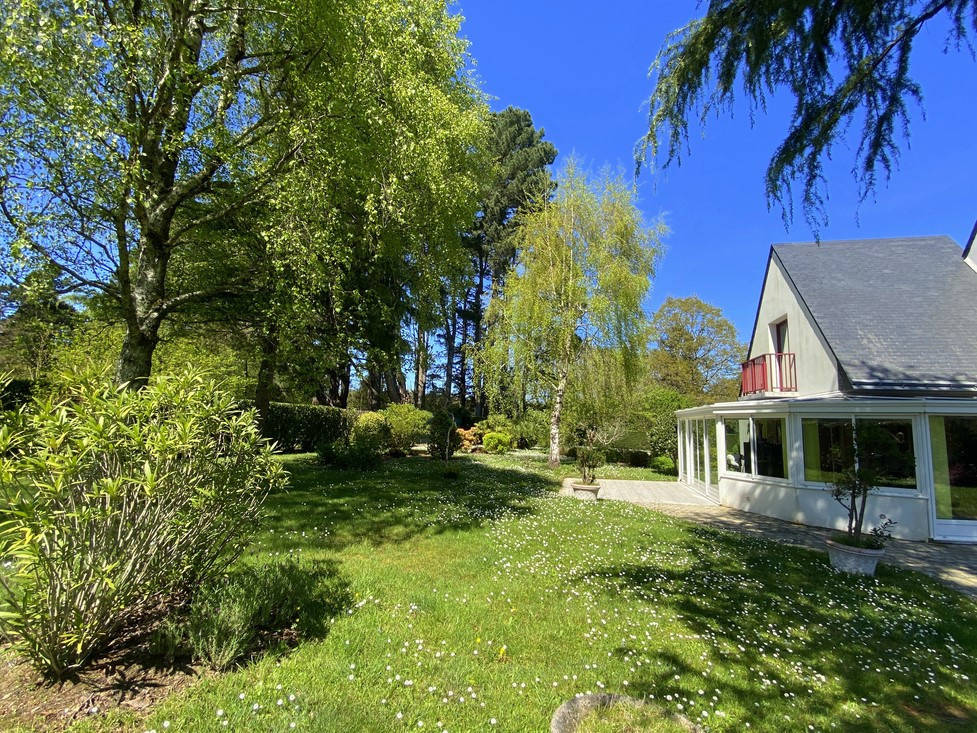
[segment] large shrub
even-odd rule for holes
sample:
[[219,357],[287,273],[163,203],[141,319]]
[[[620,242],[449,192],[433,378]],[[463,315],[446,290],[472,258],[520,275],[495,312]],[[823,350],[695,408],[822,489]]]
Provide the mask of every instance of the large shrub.
[[510,434],[502,432],[489,432],[483,438],[482,443],[484,448],[487,453],[503,454],[509,451],[512,446],[513,439]]
[[200,375],[186,374],[153,379],[142,391],[127,391],[91,379],[35,402],[0,429],[0,498],[6,510],[0,533],[0,556],[10,566],[0,578],[0,595],[4,603],[0,627],[43,672],[59,677],[83,664],[109,643],[122,626],[185,588],[215,577],[238,555],[255,530],[260,507],[267,493],[284,485],[285,475],[258,432],[254,411],[239,411],[232,398]]
[[347,436],[333,441],[324,441],[319,448],[319,456],[325,463],[344,467],[364,468],[376,463],[379,458],[391,448],[391,428],[384,415],[379,412],[366,412],[358,414],[351,411],[347,411],[352,426]]
[[279,450],[286,452],[298,451],[311,452],[324,444],[347,439],[356,413],[334,407],[306,404],[294,404],[271,402],[261,427],[264,436],[275,443]]
[[434,457],[447,461],[461,445],[461,439],[453,415],[449,412],[442,410],[434,414],[430,422],[428,441],[429,452]]
[[426,441],[428,426],[433,415],[410,404],[391,404],[382,411],[390,427],[392,448],[406,454],[415,444]]

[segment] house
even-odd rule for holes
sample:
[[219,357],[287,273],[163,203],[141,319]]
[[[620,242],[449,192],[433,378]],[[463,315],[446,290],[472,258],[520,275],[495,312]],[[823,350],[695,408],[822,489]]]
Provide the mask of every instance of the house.
[[831,483],[842,460],[853,461],[856,426],[874,424],[896,449],[886,466],[885,484],[870,496],[865,523],[876,523],[881,513],[898,522],[892,534],[906,539],[977,542],[977,226],[965,251],[949,237],[940,236],[775,245],[771,248],[738,400],[678,411],[679,479],[726,506],[814,526],[845,529],[848,515],[831,496]]

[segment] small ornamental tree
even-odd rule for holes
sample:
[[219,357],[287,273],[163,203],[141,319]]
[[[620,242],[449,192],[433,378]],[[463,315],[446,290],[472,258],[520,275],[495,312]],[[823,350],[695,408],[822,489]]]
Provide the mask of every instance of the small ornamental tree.
[[847,534],[843,541],[853,546],[881,549],[885,540],[889,538],[888,530],[895,522],[881,515],[881,524],[871,530],[870,536],[863,536],[865,516],[869,494],[878,488],[893,468],[911,459],[900,451],[895,437],[879,425],[866,421],[856,420],[854,461],[846,464],[842,463],[839,456],[835,456],[835,463],[840,466],[836,479],[832,486],[832,495],[845,509],[848,515]]

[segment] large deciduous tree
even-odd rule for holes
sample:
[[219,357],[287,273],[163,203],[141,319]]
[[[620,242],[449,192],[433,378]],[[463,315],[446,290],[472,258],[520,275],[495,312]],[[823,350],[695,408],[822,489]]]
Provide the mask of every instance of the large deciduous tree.
[[647,324],[641,306],[650,286],[663,225],[646,226],[635,204],[635,190],[620,179],[607,177],[591,184],[571,163],[561,179],[555,199],[521,215],[514,235],[519,257],[501,293],[490,303],[490,325],[479,355],[479,368],[485,376],[490,399],[499,402],[525,389],[547,400],[550,406],[549,463],[559,463],[564,399],[572,369],[591,348],[618,349],[624,354],[638,355],[647,341]]
[[705,15],[670,34],[650,69],[656,84],[650,100],[650,130],[638,152],[639,163],[664,153],[664,164],[679,160],[688,140],[689,117],[696,115],[701,121],[717,111],[730,110],[740,85],[752,112],[764,109],[771,95],[783,91],[795,98],[791,125],[766,169],[767,202],[780,206],[787,221],[792,214],[792,183],[802,181],[804,214],[815,231],[824,220],[823,162],[851,125],[860,125],[853,169],[863,197],[874,191],[880,172],[888,178],[898,161],[900,138],[908,137],[908,104],[922,100],[922,90],[910,72],[913,44],[925,26],[940,18],[950,23],[948,44],[967,45],[977,26],[976,0],[791,0],[784,2],[756,2],[752,0],[710,0]]
[[735,326],[722,315],[721,310],[693,296],[681,298],[668,297],[653,317],[652,326],[656,346],[649,356],[652,376],[660,383],[698,401],[718,388],[722,388],[735,379],[745,351],[743,345],[738,341]]
[[[419,219],[418,211],[446,186],[450,209],[459,182],[438,180],[444,171],[458,169],[472,148],[471,126],[481,103],[463,69],[465,45],[457,36],[458,22],[439,0],[404,3],[394,0],[262,0],[241,4],[185,0],[46,2],[11,0],[0,12],[4,33],[0,48],[0,183],[4,230],[0,244],[15,258],[53,263],[82,289],[104,293],[116,301],[127,330],[118,365],[118,381],[138,386],[147,379],[163,320],[189,304],[250,288],[256,271],[223,262],[248,263],[228,253],[212,235],[233,213],[259,202],[281,201],[300,192],[309,215],[296,223],[294,206],[264,225],[283,229],[264,255],[269,259],[300,243],[301,255],[291,258],[317,272],[347,268],[344,253],[353,247],[381,251]],[[173,277],[188,262],[199,277]],[[402,195],[416,189],[425,196]]]

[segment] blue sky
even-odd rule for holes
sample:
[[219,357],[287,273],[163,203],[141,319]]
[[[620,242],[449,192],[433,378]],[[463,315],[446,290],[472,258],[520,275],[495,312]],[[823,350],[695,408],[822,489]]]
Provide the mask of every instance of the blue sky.
[[[477,73],[496,110],[511,105],[527,108],[563,157],[573,153],[592,169],[606,165],[632,172],[633,148],[647,127],[646,100],[652,89],[647,71],[666,34],[701,12],[694,0],[661,2],[633,0],[543,2],[530,0],[461,0],[456,7],[466,19],[461,32],[470,40]],[[787,129],[791,99],[782,96],[751,126],[745,103],[728,116],[711,120],[704,129],[692,128],[691,150],[680,166],[640,176],[641,206],[649,219],[662,215],[671,230],[648,308],[654,310],[668,296],[695,295],[720,307],[748,340],[770,243],[812,240],[813,236],[799,211],[787,230],[777,209],[768,212],[762,183],[767,161]],[[977,217],[977,135],[977,66],[967,50],[945,52],[945,25],[927,29],[916,45],[913,72],[923,89],[925,120],[920,110],[913,110],[908,148],[904,145],[900,166],[889,183],[860,205],[851,172],[856,137],[841,142],[827,168],[829,182],[828,225],[821,230],[822,240],[948,233],[963,246]]]

